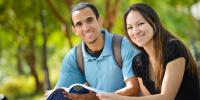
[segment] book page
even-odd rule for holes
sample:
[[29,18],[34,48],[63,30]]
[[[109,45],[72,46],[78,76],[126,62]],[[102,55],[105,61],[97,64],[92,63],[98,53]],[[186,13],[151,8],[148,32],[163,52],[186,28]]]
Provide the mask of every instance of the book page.
[[82,85],[84,84],[80,84],[76,83],[78,84],[74,84],[69,87],[68,90],[69,93],[73,93],[84,94],[90,92],[88,91],[92,91],[96,93],[107,93],[105,91],[99,90],[88,86]]

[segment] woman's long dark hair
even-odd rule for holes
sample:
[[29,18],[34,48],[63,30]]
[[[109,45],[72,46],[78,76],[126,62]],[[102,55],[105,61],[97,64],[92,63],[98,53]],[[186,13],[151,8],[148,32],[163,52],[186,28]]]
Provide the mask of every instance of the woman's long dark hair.
[[[163,75],[163,61],[164,51],[164,47],[166,44],[167,40],[172,39],[178,39],[170,33],[163,27],[157,14],[151,7],[146,4],[142,3],[139,3],[132,5],[126,12],[124,15],[124,25],[125,33],[127,37],[132,44],[139,49],[143,51],[145,50],[143,48],[138,46],[132,42],[127,32],[126,19],[128,15],[131,11],[138,11],[149,24],[150,24],[153,29],[154,33],[153,38],[154,46],[156,54],[156,61],[158,61],[156,65],[155,66],[155,86],[160,89],[161,87]],[[193,74],[197,75],[197,67],[196,63],[191,54],[188,48],[185,47],[184,44],[180,41],[186,50],[188,59],[187,64],[190,64],[185,66],[188,66],[188,68],[185,69],[188,70]]]

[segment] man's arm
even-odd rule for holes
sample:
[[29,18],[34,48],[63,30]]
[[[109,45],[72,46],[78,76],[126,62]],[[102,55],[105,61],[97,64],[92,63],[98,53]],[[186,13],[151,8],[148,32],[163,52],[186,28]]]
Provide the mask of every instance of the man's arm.
[[79,70],[77,66],[75,52],[75,48],[72,48],[65,57],[63,61],[60,73],[59,78],[57,82],[56,87],[68,87],[73,84],[76,83],[83,83],[85,82],[85,78],[81,72]]
[[116,91],[115,93],[120,94],[118,95],[131,96],[137,96],[139,92],[139,86],[138,81],[136,77],[132,77],[130,78],[125,81],[126,85],[127,86],[123,88]]
[[132,68],[133,67],[135,66],[132,66],[132,61],[135,56],[139,53],[139,51],[131,45],[127,38],[123,38],[121,48],[121,53],[123,61],[122,71],[125,83],[126,83],[126,86],[123,88],[116,91],[115,93],[122,95],[129,96],[137,96],[139,92],[139,84],[137,79],[134,74],[134,72]]

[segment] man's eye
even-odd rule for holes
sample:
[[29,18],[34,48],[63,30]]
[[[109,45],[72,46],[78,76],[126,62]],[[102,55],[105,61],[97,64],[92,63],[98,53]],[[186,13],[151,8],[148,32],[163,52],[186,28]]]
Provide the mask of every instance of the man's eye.
[[79,27],[83,24],[81,23],[77,23],[76,26]]

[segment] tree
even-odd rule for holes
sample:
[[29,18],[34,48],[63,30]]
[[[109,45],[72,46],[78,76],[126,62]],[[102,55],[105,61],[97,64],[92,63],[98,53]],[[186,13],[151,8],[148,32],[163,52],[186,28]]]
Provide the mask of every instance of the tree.
[[[67,22],[64,18],[64,17],[60,15],[51,1],[52,0],[46,0],[47,3],[49,7],[53,13],[56,18],[61,22],[64,28],[64,32],[66,37],[68,41],[68,43],[70,47],[71,49],[73,45],[71,39],[70,35],[69,26]],[[65,2],[67,6],[69,11],[70,11],[73,1],[74,0],[65,0]]]
[[42,59],[42,67],[44,74],[44,89],[47,90],[51,89],[51,86],[49,78],[49,72],[47,64],[47,34],[45,28],[46,30],[46,18],[45,20],[46,11],[45,10],[41,10],[41,17],[42,29],[43,33],[42,31],[43,34],[42,34],[44,42],[43,40],[42,52],[42,56],[43,54]]
[[120,0],[114,0],[112,4],[112,0],[106,0],[105,4],[106,6],[105,5],[106,11],[104,25],[108,31],[111,31],[115,21],[117,13],[119,8]]

